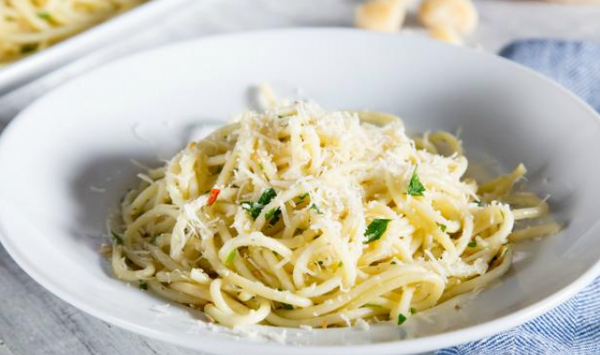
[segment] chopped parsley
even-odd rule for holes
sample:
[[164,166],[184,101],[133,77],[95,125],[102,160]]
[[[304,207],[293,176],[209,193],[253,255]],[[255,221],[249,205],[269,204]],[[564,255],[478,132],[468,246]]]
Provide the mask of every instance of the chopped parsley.
[[475,201],[476,203],[479,207],[483,207],[484,205],[484,204],[481,200],[477,200]]
[[270,189],[265,190],[260,197],[257,202],[245,201],[241,203],[242,208],[248,211],[251,217],[255,220],[259,216],[266,205],[270,203],[272,199],[276,197],[276,191],[272,188],[268,188]]
[[277,117],[281,119],[282,118],[288,117],[292,116],[296,114],[296,112],[292,111],[291,112],[283,113],[277,115]]
[[442,232],[446,232],[447,228],[447,226],[443,224],[437,223],[436,224],[440,229]]
[[323,213],[319,208],[317,205],[313,204],[310,207],[310,209],[314,210],[317,214],[322,215]]
[[411,315],[415,315],[417,312],[416,308],[412,307],[410,307],[410,313]]
[[297,197],[298,203],[300,203],[304,201],[308,196],[309,198],[309,193],[305,193]]
[[338,265],[338,267],[342,267],[343,266],[343,262],[341,260]]
[[234,259],[236,255],[237,249],[233,249],[228,255],[226,259],[225,264],[228,265],[232,264]]
[[139,284],[139,288],[143,290],[147,290],[148,288],[148,287],[147,283],[143,282],[142,282],[140,283]]
[[472,241],[468,243],[468,247],[469,247],[473,248],[477,246],[477,242],[476,241]]
[[321,260],[320,260],[316,263],[318,263],[318,265],[322,267],[323,265],[324,267],[324,262]]
[[113,231],[111,229],[111,234],[113,238],[113,239],[117,244],[122,245],[124,241],[123,242],[123,238]]
[[295,308],[291,305],[286,303],[282,303],[283,308],[286,310],[292,310]]
[[369,225],[366,230],[364,234],[367,239],[363,244],[368,244],[381,238],[381,237],[385,232],[390,221],[390,219],[374,219]]
[[248,201],[244,201],[240,203],[241,207],[246,210],[249,211],[251,210],[253,206],[253,202]]
[[364,307],[373,308],[381,308],[381,306],[376,304],[367,303],[365,304],[360,308],[366,308]]
[[273,209],[269,210],[265,215],[265,220],[270,220],[270,225],[274,225],[280,220],[281,212],[280,208]]
[[52,20],[52,17],[50,13],[48,12],[40,12],[36,14],[38,17],[48,21]]
[[37,45],[35,44],[26,44],[22,46],[21,47],[21,53],[24,54],[30,53],[35,51],[37,49]]
[[391,263],[392,265],[396,265],[398,263],[394,260],[392,260]]
[[399,314],[398,316],[397,323],[398,325],[402,325],[407,319],[403,314]]
[[266,205],[271,202],[272,199],[276,197],[276,191],[272,188],[268,188],[270,189],[265,190],[262,194],[257,202],[257,204]]
[[421,182],[417,174],[417,169],[416,167],[413,173],[409,182],[407,193],[412,196],[423,196],[423,194],[426,190],[424,186]]
[[265,215],[265,219],[269,219],[273,217],[275,214],[277,210],[277,209],[274,208],[274,209],[269,210]]

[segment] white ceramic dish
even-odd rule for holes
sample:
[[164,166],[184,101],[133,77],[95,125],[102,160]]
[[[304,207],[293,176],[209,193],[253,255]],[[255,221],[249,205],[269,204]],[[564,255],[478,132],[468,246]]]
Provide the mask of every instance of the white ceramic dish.
[[110,43],[120,36],[129,36],[136,30],[151,23],[151,21],[173,9],[180,6],[190,0],[150,0],[150,1],[96,26],[33,55],[27,57],[0,69],[0,94],[7,92],[72,60]]
[[[592,109],[562,88],[524,68],[491,55],[426,40],[335,29],[314,29],[265,32],[216,37],[168,46],[114,62],[66,84],[37,101],[10,125],[0,140],[0,230],[4,246],[24,270],[47,289],[73,305],[108,322],[154,338],[215,353],[308,354],[402,354],[431,350],[481,338],[511,328],[551,309],[581,289],[599,273],[600,243],[596,242],[600,231],[597,213],[600,208],[600,167],[591,164],[600,148],[600,119]],[[460,311],[450,310],[432,316],[433,324],[416,318],[403,327],[374,326],[368,331],[355,329],[287,330],[285,344],[278,329],[254,328],[254,338],[238,337],[225,330],[217,332],[196,325],[190,312],[173,305],[161,307],[166,302],[112,278],[107,263],[96,251],[103,239],[106,214],[118,204],[119,197],[134,181],[135,169],[129,158],[156,163],[156,156],[167,157],[184,144],[193,127],[221,122],[250,105],[249,87],[264,81],[272,83],[281,93],[292,95],[295,88],[329,108],[368,108],[400,114],[412,130],[461,128],[468,154],[473,157],[495,156],[505,171],[522,161],[529,167],[529,187],[542,194],[551,194],[550,202],[558,220],[568,222],[565,231],[540,242],[521,244],[514,268],[494,287],[483,292]],[[407,340],[407,333],[419,335]]]

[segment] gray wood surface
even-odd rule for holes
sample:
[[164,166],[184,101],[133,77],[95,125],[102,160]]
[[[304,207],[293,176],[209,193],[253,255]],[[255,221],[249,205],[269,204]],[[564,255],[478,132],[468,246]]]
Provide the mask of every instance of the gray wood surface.
[[45,290],[22,271],[2,248],[0,252],[0,284],[2,288],[0,292],[0,355],[55,355],[76,354],[80,355],[97,354],[129,355],[134,354],[146,355],[167,354],[182,355],[201,354],[196,352],[149,339],[112,326],[88,315],[67,304]]
[[[10,94],[0,97],[0,129],[30,102],[48,90],[69,78],[107,61],[134,51],[178,40],[217,33],[268,28],[299,26],[349,26],[352,22],[353,7],[362,0],[190,0],[190,6],[179,13],[167,16],[159,25],[131,36],[122,42],[97,52]],[[96,319],[72,307],[46,291],[29,277],[13,262],[4,249],[0,247],[0,355],[51,355],[114,355],[201,354],[130,333]],[[493,53],[513,39],[527,37],[558,37],[600,41],[600,5],[565,5],[540,1],[488,0],[474,0],[481,14],[481,25],[469,42]],[[409,18],[409,25],[417,22]],[[423,32],[413,27],[412,32]]]
[[3,342],[0,342],[0,355],[11,355],[13,354]]

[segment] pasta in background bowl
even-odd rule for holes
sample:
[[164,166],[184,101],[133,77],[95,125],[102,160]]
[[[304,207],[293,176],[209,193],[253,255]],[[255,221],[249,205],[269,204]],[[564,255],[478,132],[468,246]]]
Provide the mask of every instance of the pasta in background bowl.
[[0,95],[9,91],[57,68],[106,45],[117,39],[122,39],[124,34],[128,35],[169,14],[172,10],[189,3],[189,0],[96,0],[89,1],[73,0],[58,1],[43,0],[1,0],[0,8]]
[[[120,327],[162,340],[208,352],[227,354],[245,351],[266,354],[397,354],[421,352],[485,337],[525,322],[566,300],[598,275],[600,246],[597,242],[600,169],[590,164],[600,147],[600,120],[593,110],[565,90],[538,75],[494,56],[420,39],[334,29],[307,29],[229,35],[172,45],[117,61],[68,83],[39,100],[12,123],[0,139],[0,170],[12,172],[0,175],[0,239],[10,254],[27,273],[56,295],[79,308]],[[262,81],[271,83],[279,96],[322,105],[324,115],[336,113],[330,109],[349,109],[343,116],[356,123],[358,112],[373,110],[401,117],[408,130],[406,137],[420,147],[417,156],[439,156],[440,170],[462,166],[454,141],[435,136],[435,132],[458,132],[470,167],[491,174],[480,178],[474,173],[480,189],[496,175],[508,174],[522,163],[528,168],[524,188],[549,204],[553,218],[565,228],[540,240],[513,243],[513,265],[504,275],[474,296],[469,292],[427,309],[413,306],[417,314],[399,310],[407,319],[398,327],[398,316],[390,322],[386,302],[382,302],[382,323],[335,324],[326,328],[284,327],[261,324],[231,327],[208,322],[200,307],[193,308],[163,299],[150,290],[158,278],[128,284],[115,277],[110,261],[97,251],[107,238],[106,220],[141,172],[148,186],[167,170],[150,172],[132,165],[131,158],[146,166],[159,167],[174,157],[194,157],[179,154],[189,141],[223,143],[223,152],[230,150],[249,129],[238,132],[230,142],[210,135],[207,141],[193,137],[193,132],[226,125],[229,118],[249,108],[260,111],[249,88]],[[233,185],[215,186],[211,179],[219,179],[218,165],[207,167],[210,179],[196,191],[208,203],[207,190],[223,188],[211,209],[222,214],[230,211],[251,224],[269,224],[280,204],[292,215],[335,220],[336,207],[327,205],[312,189],[303,203],[316,203],[323,215],[299,202],[294,209],[284,194],[294,192],[282,175],[280,183],[245,190],[239,197],[229,192]],[[393,224],[401,223],[409,214],[388,213],[394,206],[385,195],[364,202],[365,218],[356,218],[362,225],[355,233],[363,258],[375,256],[379,245],[389,239]],[[413,192],[424,196],[406,196],[417,162],[411,161],[397,172],[400,203],[429,204],[438,190],[429,160],[419,161]],[[479,192],[486,207],[479,207],[473,195],[457,195],[471,211],[494,211],[508,202],[512,215],[525,215],[533,200],[509,201],[500,196],[487,199]],[[375,135],[396,134],[410,146],[398,124],[382,124],[378,119],[356,126]],[[138,248],[136,235],[131,251],[146,259],[153,246],[172,241],[168,236],[170,220],[147,250]],[[270,312],[291,318],[305,306],[274,300]],[[454,233],[450,214],[430,231],[440,237]],[[323,260],[324,277],[328,272],[361,259]],[[463,178],[453,177],[449,185],[467,192],[472,171]],[[228,262],[232,245],[223,250],[221,236],[217,236],[216,258]],[[411,132],[428,132],[437,154],[423,141]],[[363,243],[377,237],[385,222],[379,222],[364,236],[375,219],[391,219],[378,240]],[[275,225],[259,229],[268,237],[270,228],[284,228],[284,211]],[[501,266],[504,256],[488,264],[488,276]],[[227,281],[212,290],[229,298]],[[250,252],[243,246],[230,262],[234,264]],[[432,243],[431,253],[437,261],[445,251]],[[286,149],[268,149],[274,156],[286,160]],[[145,186],[126,197],[126,206],[135,206],[130,199],[146,190]],[[206,276],[217,279],[205,261],[199,261]],[[210,154],[211,163],[223,163],[220,150]],[[114,224],[113,229],[126,245],[127,236]],[[373,178],[384,188],[385,170]],[[319,258],[308,269],[318,277]],[[281,261],[287,252],[281,247],[273,253]],[[373,164],[372,160],[358,154],[357,163]],[[435,294],[414,289],[413,298]],[[342,176],[330,183],[347,182],[350,189],[353,181]],[[351,146],[374,149],[365,140]],[[384,259],[391,271],[403,266]],[[369,176],[370,169],[360,169],[354,176]],[[143,223],[139,215],[131,214],[131,223]],[[309,287],[313,276],[307,273],[301,275]],[[129,271],[142,270],[125,259]],[[276,120],[293,123],[293,116]],[[371,312],[368,307],[357,307],[362,312]],[[252,309],[260,306],[244,300]],[[477,249],[484,245],[476,237]]]
[[53,1],[45,0],[41,1],[31,0],[1,0],[0,5],[0,55],[0,66],[6,65],[25,56],[42,50],[53,44],[65,39],[142,3],[147,0],[93,0],[89,1],[71,0]]

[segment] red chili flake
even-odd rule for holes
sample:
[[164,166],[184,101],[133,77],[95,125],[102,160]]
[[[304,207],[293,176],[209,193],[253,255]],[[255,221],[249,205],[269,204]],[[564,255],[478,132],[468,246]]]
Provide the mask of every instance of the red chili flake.
[[210,206],[213,205],[216,201],[221,191],[220,189],[212,189],[210,192],[209,198],[207,203],[209,207]]

